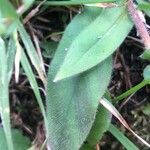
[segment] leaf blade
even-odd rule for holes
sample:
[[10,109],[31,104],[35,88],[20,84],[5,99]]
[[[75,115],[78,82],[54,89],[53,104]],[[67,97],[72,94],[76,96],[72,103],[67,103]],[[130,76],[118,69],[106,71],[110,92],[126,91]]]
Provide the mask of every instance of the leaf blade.
[[76,0],[64,1],[66,0],[62,1],[61,0],[55,1],[53,1],[49,0],[51,1],[47,1],[43,4],[48,5],[79,5],[93,3],[108,2],[113,2],[116,0]]
[[99,142],[103,135],[108,129],[111,121],[111,115],[104,107],[100,105],[97,111],[96,117],[93,125],[89,134],[87,138],[87,141],[89,145],[94,146],[99,143]]
[[[129,19],[125,7],[117,7],[119,8],[114,8],[104,9],[102,13],[86,28],[80,33],[72,43],[68,49],[68,51],[63,63],[60,68],[55,77],[54,81],[58,81],[75,75],[83,72],[95,66],[101,62],[114,52],[119,46],[132,28],[132,24]],[[99,27],[101,24],[101,28]]]
[[0,98],[0,113],[2,120],[3,128],[4,126],[4,131],[8,147],[9,150],[13,150],[13,146],[11,133],[10,116],[9,99],[9,80],[7,74],[7,62],[6,49],[5,44],[2,38],[0,38],[0,89],[1,93]]
[[121,132],[112,124],[111,124],[108,131],[116,138],[117,138],[120,143],[128,150],[139,150],[139,148],[135,145]]
[[[70,149],[75,150],[79,149],[85,139],[91,128],[94,121],[99,99],[104,93],[109,81],[111,74],[111,58],[108,59],[98,66],[85,73],[73,78],[63,81],[56,83],[52,82],[54,77],[66,54],[65,47],[70,44],[73,39],[80,33],[85,26],[92,22],[95,17],[100,13],[100,10],[96,8],[87,8],[83,14],[77,16],[67,28],[58,48],[51,64],[48,76],[47,99],[47,115],[49,131],[48,140],[49,147],[53,150],[59,150],[57,149],[68,150]],[[102,72],[106,75],[101,74]],[[75,27],[78,25],[78,28]]]
[[[29,147],[31,143],[29,139],[26,137],[22,135],[20,131],[16,129],[12,129],[12,132],[13,142],[15,150],[27,150]],[[8,150],[7,145],[6,139],[4,133],[3,128],[0,128],[0,138],[1,136],[0,145],[0,149],[3,150],[1,149]]]
[[47,121],[46,116],[46,112],[44,106],[39,90],[37,82],[34,75],[31,67],[28,61],[27,57],[24,52],[22,49],[22,54],[21,63],[25,72],[27,77],[28,77],[29,82],[32,88],[38,103],[44,119],[44,124],[47,132],[47,127],[48,129],[47,124],[48,124]]

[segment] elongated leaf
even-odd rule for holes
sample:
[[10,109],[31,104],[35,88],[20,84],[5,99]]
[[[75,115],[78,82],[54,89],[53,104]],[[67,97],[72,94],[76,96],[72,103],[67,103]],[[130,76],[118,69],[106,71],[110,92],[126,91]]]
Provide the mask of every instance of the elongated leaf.
[[119,45],[120,45],[127,35],[131,29],[132,28],[132,24],[127,14],[126,9],[125,7],[117,7],[115,8],[111,8],[103,9],[103,10],[99,16],[88,26],[77,36],[71,44],[70,46],[66,44],[66,49],[68,49],[67,55],[65,57],[64,61],[59,70],[56,76],[54,81],[57,81],[77,74],[87,70],[95,66],[101,62],[114,52]]
[[[31,144],[30,140],[26,137],[22,135],[20,131],[15,129],[14,130],[13,128],[12,133],[14,148],[16,150],[27,150]],[[8,150],[7,145],[7,144],[5,136],[3,129],[4,128],[0,128],[0,138],[1,136],[0,145],[0,150]]]
[[[114,2],[117,0],[69,0],[71,1],[63,0],[65,1],[60,0],[56,1],[52,0],[53,1],[50,0],[48,1],[47,1],[43,4],[48,5],[77,5],[86,4],[93,3],[108,2]],[[40,4],[40,1],[39,2]]]
[[66,54],[65,50],[66,46],[70,45],[72,41],[89,23],[91,23],[100,12],[102,10],[95,8],[86,8],[85,12],[81,14],[76,16],[67,28],[54,57],[54,59],[51,64],[48,76],[47,99],[47,114],[49,133],[48,141],[49,147],[53,150],[71,150],[69,149],[75,150],[79,149],[86,138],[93,124],[98,105],[98,101],[104,93],[107,86],[111,75],[111,60],[110,58],[105,61],[96,67],[82,74],[77,76],[77,77],[55,83],[54,84],[53,79],[64,58]]
[[17,17],[17,16],[16,12],[15,12],[13,7],[9,1],[7,0],[0,0],[0,11],[4,18],[8,18],[12,19],[16,17]]
[[[37,82],[36,81],[35,76],[33,72],[30,64],[27,57],[22,48],[22,47],[19,42],[17,33],[15,30],[13,40],[15,44],[15,46],[13,47],[17,48],[17,45],[20,49],[21,53],[21,64],[26,74],[30,84],[32,88],[35,95],[37,101],[40,107],[40,109],[42,113],[44,120],[46,130],[46,132],[48,128],[47,125],[48,123],[47,122],[46,113],[43,102],[42,101],[42,100],[38,86]],[[26,37],[26,31],[24,36]]]
[[146,80],[150,82],[150,65],[149,65],[145,67],[144,70],[143,74],[144,78],[144,80]]
[[90,144],[86,143],[83,145],[82,146],[80,149],[81,150],[95,150],[95,146],[91,146]]
[[32,88],[38,103],[40,107],[40,109],[42,113],[44,120],[46,130],[46,132],[48,128],[47,125],[48,124],[47,121],[46,114],[44,106],[42,100],[39,90],[38,85],[37,83],[31,67],[26,55],[25,54],[23,50],[22,52],[21,63],[26,74],[28,78],[30,84]]
[[44,66],[40,60],[40,59],[34,47],[30,37],[29,36],[21,23],[18,21],[17,25],[19,26],[17,27],[19,31],[21,37],[27,51],[29,57],[32,63],[36,69],[39,75],[39,76],[43,82],[45,84],[46,84],[46,80],[44,75],[43,68]]
[[107,131],[110,125],[111,119],[111,115],[104,107],[100,105],[98,108],[98,111],[97,111],[95,120],[88,136],[85,143],[84,143],[80,149],[81,150],[87,150],[87,149],[91,150],[95,149],[96,144],[99,144],[100,140],[105,132]]
[[[111,115],[109,111],[105,109],[102,105],[99,105],[98,110],[96,114],[96,117],[92,127],[88,136],[85,143],[82,146],[80,150],[84,150],[84,149],[86,150],[87,148],[88,147],[92,149],[93,148],[100,142],[100,140],[102,137],[104,133],[105,132],[107,131],[110,125],[111,119]],[[107,91],[107,93],[105,93],[104,97],[108,97],[106,98],[111,99],[110,95]]]
[[123,126],[127,129],[137,138],[144,144],[148,147],[150,148],[150,144],[143,139],[133,131],[125,120],[114,106],[105,98],[101,98],[100,103],[108,110],[120,121]]
[[8,80],[10,81],[12,74],[14,62],[16,50],[15,42],[11,36],[8,44],[7,53],[7,64],[8,66],[7,71],[8,73],[7,72],[8,76]]
[[[141,8],[150,18],[150,9],[147,8],[150,7],[150,4],[147,0],[147,2],[143,0],[137,0],[137,1],[139,5],[138,4],[140,10]],[[146,6],[146,8],[144,7],[141,6]]]
[[19,42],[18,39],[17,33],[16,32],[13,34],[17,36],[14,36],[14,40],[17,48],[18,45],[21,51],[21,65],[22,65],[27,77],[32,88],[38,103],[40,107],[40,109],[42,113],[44,120],[46,130],[47,132],[47,124],[46,113],[42,100],[38,86],[37,82],[36,81],[35,76],[33,72],[29,62],[26,55],[23,50],[22,47]]
[[7,33],[12,32],[12,31],[16,26],[13,24],[12,24],[18,17],[15,10],[11,4],[8,0],[0,0],[0,35],[3,34]]
[[3,128],[4,126],[4,131],[7,142],[8,148],[9,150],[13,150],[13,146],[11,134],[10,120],[10,116],[9,101],[9,93],[8,89],[9,85],[9,80],[7,74],[7,60],[5,44],[2,38],[0,38],[0,92],[1,90],[0,99],[0,113],[2,120]]
[[87,139],[87,142],[91,145],[96,146],[94,145],[98,144],[104,133],[105,132],[106,132],[109,127],[111,120],[111,115],[104,107],[100,105],[97,112],[96,117],[96,119],[93,125],[89,135]]
[[111,124],[109,128],[109,132],[115,137],[116,137],[119,142],[128,150],[139,150],[137,146],[136,148],[136,145],[133,143],[121,132],[113,125]]
[[25,9],[27,9],[32,5],[35,0],[23,0],[24,6],[25,4]]
[[147,3],[143,4],[139,4],[138,7],[140,10],[150,10],[150,3]]

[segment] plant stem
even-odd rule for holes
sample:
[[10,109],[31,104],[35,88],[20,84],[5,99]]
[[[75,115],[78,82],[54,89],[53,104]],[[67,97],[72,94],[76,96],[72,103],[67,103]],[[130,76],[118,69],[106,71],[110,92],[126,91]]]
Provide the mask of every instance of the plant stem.
[[131,94],[136,92],[149,83],[150,81],[144,80],[137,85],[133,87],[127,91],[115,98],[113,98],[117,101],[121,100],[125,98]]
[[127,4],[128,8],[128,10],[133,21],[137,30],[138,31],[141,38],[146,49],[150,49],[150,37],[145,25],[140,16],[138,12],[135,7],[135,5],[133,1],[134,0],[128,0]]

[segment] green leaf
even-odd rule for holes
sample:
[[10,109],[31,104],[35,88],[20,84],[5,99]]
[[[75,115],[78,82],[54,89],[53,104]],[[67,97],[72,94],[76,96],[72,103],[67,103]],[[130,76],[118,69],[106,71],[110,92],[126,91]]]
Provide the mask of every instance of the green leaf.
[[113,8],[109,8],[105,9],[102,10],[100,15],[95,18],[85,29],[72,41],[71,45],[66,45],[65,49],[68,49],[67,53],[63,62],[54,80],[55,81],[56,81],[75,75],[85,71],[95,66],[104,60],[114,52],[120,45],[128,34],[132,27],[132,24],[129,18],[125,7],[117,7]]
[[139,4],[138,7],[139,9],[144,10],[150,10],[150,4],[148,3],[144,4]]
[[146,104],[148,105],[143,106],[141,109],[144,114],[148,116],[150,116],[150,104]]
[[[94,147],[99,143],[103,135],[108,129],[110,125],[111,120],[111,116],[110,112],[101,105],[99,105],[96,115],[95,120],[88,136],[85,143],[82,146],[80,150],[84,150],[84,149],[86,150],[88,148],[91,150],[92,150],[92,148],[96,149]],[[107,91],[104,96],[105,97],[109,99],[111,99],[110,95]]]
[[13,146],[11,133],[10,118],[9,100],[9,80],[7,74],[7,68],[8,68],[7,64],[7,60],[6,49],[5,44],[2,38],[0,38],[0,92],[1,90],[0,99],[0,111],[2,122],[4,128],[4,132],[5,134],[8,147],[9,150],[13,150]]
[[86,141],[92,146],[96,146],[94,145],[98,144],[104,133],[105,132],[108,130],[111,120],[111,115],[101,104],[98,109],[94,123],[90,132],[88,136]]
[[0,0],[0,35],[3,34],[12,32],[16,26],[13,24],[16,22],[14,22],[17,18],[18,20],[18,18],[17,14],[15,10],[11,4],[8,0]]
[[118,141],[128,150],[139,150],[137,146],[136,148],[136,145],[133,143],[121,132],[113,125],[111,124],[109,128],[109,132],[116,138],[117,138]]
[[[30,140],[26,137],[21,134],[19,130],[13,129],[12,131],[12,135],[14,147],[15,150],[27,150],[31,144]],[[7,145],[7,144],[3,128],[0,128],[0,138],[1,136],[0,143],[0,149],[3,150],[8,150]]]
[[149,2],[147,2],[144,0],[137,0],[138,4],[138,8],[142,10],[150,17],[150,6]]
[[35,75],[34,75],[31,67],[26,55],[25,54],[23,50],[22,52],[21,63],[25,72],[27,76],[29,81],[34,93],[36,98],[41,110],[43,116],[46,129],[47,131],[47,123],[48,125],[47,121],[46,114],[42,99],[40,93],[37,82],[35,78]]
[[66,54],[65,47],[71,44],[72,40],[77,37],[80,32],[94,20],[96,16],[100,13],[101,9],[93,8],[86,8],[82,14],[76,16],[67,28],[62,39],[51,64],[49,68],[48,78],[47,95],[47,114],[49,133],[48,141],[49,147],[53,150],[70,150],[70,149],[74,150],[78,150],[81,146],[86,138],[91,128],[94,121],[99,101],[106,89],[110,79],[112,67],[111,60],[110,58],[105,61],[99,65],[84,73],[75,77],[76,78],[71,78],[66,80],[55,83],[54,84],[53,79],[63,60]]
[[15,42],[11,36],[10,39],[8,43],[7,54],[7,63],[8,67],[7,70],[8,74],[7,72],[8,76],[8,80],[10,81],[11,78],[14,65],[15,56],[16,52],[16,49]]
[[23,50],[23,49],[18,40],[18,37],[17,32],[14,32],[14,35],[13,40],[16,45],[15,46],[17,49],[17,45],[20,49],[21,51],[21,64],[23,68],[31,86],[31,88],[32,88],[35,95],[36,99],[38,103],[43,116],[46,130],[46,132],[48,128],[47,125],[48,123],[47,122],[46,113],[42,99],[40,94],[40,90],[38,86],[37,82],[35,78],[35,76],[33,72],[29,61],[24,51]]
[[95,147],[88,144],[89,143],[84,143],[80,149],[81,150],[95,150]]
[[139,56],[143,59],[150,60],[150,48],[149,50],[145,50],[141,56]]
[[8,0],[0,0],[0,13],[4,20],[4,18],[7,19],[5,18],[11,19],[12,19],[12,20],[17,18],[17,14],[16,14],[15,10],[11,4]]
[[32,7],[32,5],[35,0],[23,0],[24,6],[25,4],[25,9],[27,10],[31,5]]
[[[49,0],[45,2],[44,5],[79,5],[93,3],[108,2],[114,2],[117,0],[69,0],[71,1],[67,0],[63,0],[65,1],[59,0],[55,1],[53,0]],[[41,1],[37,2],[40,3],[40,2]]]
[[143,73],[144,79],[144,80],[148,80],[150,83],[150,65],[146,66]]
[[58,45],[58,42],[50,41],[51,42],[47,41],[43,41],[45,42],[42,42],[40,46],[42,46],[40,47],[44,49],[43,54],[44,57],[49,58],[53,58],[54,55]]

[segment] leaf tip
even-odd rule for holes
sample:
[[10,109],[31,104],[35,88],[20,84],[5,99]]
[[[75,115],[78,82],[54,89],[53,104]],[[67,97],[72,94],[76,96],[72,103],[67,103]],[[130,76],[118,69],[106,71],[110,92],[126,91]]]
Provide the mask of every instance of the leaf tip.
[[62,79],[58,78],[60,77],[56,75],[56,76],[53,81],[53,82],[57,82]]
[[58,71],[54,78],[53,82],[57,82],[63,79],[67,78],[67,76],[63,76],[65,75],[59,71]]

